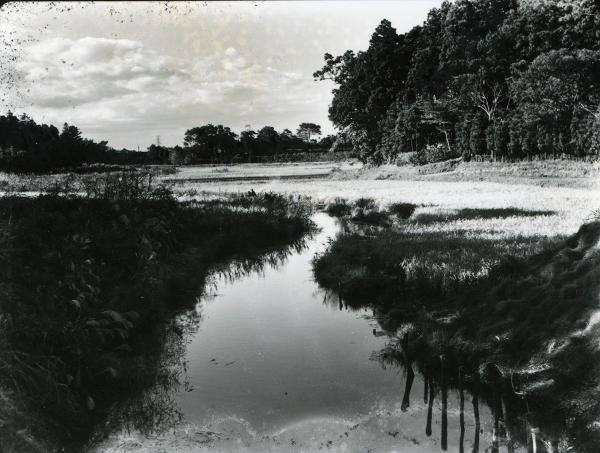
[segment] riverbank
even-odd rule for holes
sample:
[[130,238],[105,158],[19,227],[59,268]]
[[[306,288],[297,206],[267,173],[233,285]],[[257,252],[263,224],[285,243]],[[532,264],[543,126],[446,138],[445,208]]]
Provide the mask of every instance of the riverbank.
[[416,166],[412,165],[384,165],[376,167],[362,166],[355,168],[335,170],[330,177],[336,180],[404,180],[448,182],[475,182],[482,181],[498,183],[529,185],[544,187],[599,188],[598,179],[600,177],[600,162],[582,162],[566,160],[548,160],[513,162],[466,162],[461,159],[454,159],[447,161]]
[[468,387],[479,386],[480,380],[492,380],[496,385],[511,390],[508,394],[526,399],[530,406],[553,408],[536,420],[549,438],[556,438],[557,426],[548,426],[549,420],[569,420],[565,429],[578,451],[593,451],[599,440],[595,423],[600,415],[594,383],[600,370],[588,365],[597,362],[596,344],[600,285],[600,256],[598,252],[600,225],[597,221],[586,224],[575,234],[567,238],[535,236],[524,237],[507,234],[486,237],[485,230],[474,236],[465,235],[458,226],[462,220],[488,218],[544,216],[549,213],[517,210],[462,211],[444,216],[419,218],[413,214],[407,219],[391,219],[392,212],[379,209],[387,222],[379,220],[375,225],[365,222],[365,215],[357,217],[355,206],[341,218],[347,225],[346,232],[330,245],[327,251],[315,259],[314,271],[317,281],[353,306],[371,306],[378,311],[385,327],[396,340],[387,352],[389,361],[395,356],[408,363],[419,358],[425,368],[439,370],[440,364],[436,357],[445,357],[447,379]]
[[162,379],[152,351],[160,350],[166,335],[176,335],[178,331],[157,330],[177,307],[190,307],[201,292],[208,275],[219,266],[234,259],[242,270],[259,264],[260,256],[271,255],[269,259],[278,259],[285,248],[298,243],[312,227],[308,217],[311,208],[288,197],[266,194],[255,196],[226,196],[186,203],[178,203],[165,187],[153,185],[149,179],[121,175],[98,181],[85,197],[65,191],[35,198],[7,197],[0,199],[1,245],[0,259],[7,270],[0,279],[3,301],[0,309],[2,328],[0,364],[4,397],[15,404],[2,404],[0,418],[9,421],[2,426],[1,451],[16,451],[49,451],[62,449],[79,451],[94,426],[102,422],[106,412],[117,399],[143,391]]

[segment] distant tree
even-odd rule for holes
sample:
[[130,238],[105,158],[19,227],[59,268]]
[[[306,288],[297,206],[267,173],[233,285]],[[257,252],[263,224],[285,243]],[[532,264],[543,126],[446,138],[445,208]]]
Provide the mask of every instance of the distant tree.
[[306,141],[310,141],[312,135],[321,135],[321,126],[313,123],[305,123],[300,124],[298,128],[297,133],[299,137]]
[[148,158],[150,162],[155,163],[162,164],[166,164],[170,162],[170,155],[171,153],[169,148],[164,146],[160,146],[152,144],[147,149]]
[[169,160],[172,165],[182,165],[185,163],[186,151],[184,148],[177,146],[170,150],[169,156]]
[[83,163],[106,162],[110,159],[111,153],[106,141],[96,142],[83,138],[79,129],[75,126],[65,123],[60,133],[55,126],[43,124],[36,124],[34,120],[25,114],[18,117],[9,112],[4,116],[0,115],[0,150],[10,152],[2,152],[0,156],[0,169],[11,171],[43,172],[53,169],[75,167]]
[[240,133],[240,140],[242,147],[244,151],[248,156],[248,160],[251,161],[255,152],[256,144],[256,132],[252,130],[245,130]]
[[215,125],[209,124],[190,129],[185,132],[184,139],[184,146],[192,148],[188,154],[192,159],[199,160],[209,159],[216,160],[225,160],[234,155],[238,147],[237,135],[228,127],[221,125]]
[[319,148],[330,149],[335,141],[336,141],[336,136],[330,134],[320,139],[317,145]]
[[286,128],[281,132],[280,137],[283,138],[290,140],[294,139],[294,135],[291,130],[290,130]]
[[259,130],[257,136],[257,140],[260,154],[272,155],[276,154],[281,151],[281,142],[279,134],[272,126],[265,126]]
[[69,125],[68,123],[64,123],[60,138],[67,141],[76,142],[81,140],[81,133],[79,129],[75,126]]

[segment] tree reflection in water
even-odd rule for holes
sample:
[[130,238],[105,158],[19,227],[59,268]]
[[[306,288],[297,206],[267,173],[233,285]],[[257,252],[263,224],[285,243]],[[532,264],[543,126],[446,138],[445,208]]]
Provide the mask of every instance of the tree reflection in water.
[[[364,301],[346,301],[330,290],[324,290],[324,302],[351,310],[370,308],[374,319],[389,338],[386,347],[372,356],[384,367],[401,367],[405,372],[405,384],[401,408],[404,413],[410,409],[410,395],[416,375],[420,373],[423,384],[423,400],[427,406],[425,420],[425,436],[432,437],[435,400],[439,394],[441,418],[440,447],[442,451],[448,450],[448,390],[455,390],[458,398],[458,451],[463,453],[465,449],[466,424],[465,393],[471,394],[472,408],[473,432],[471,453],[480,453],[482,426],[491,426],[489,445],[483,451],[491,453],[498,453],[502,447],[509,453],[520,452],[558,452],[560,445],[567,445],[565,419],[556,420],[556,413],[546,414],[542,403],[536,405],[534,400],[525,400],[523,395],[517,392],[502,379],[497,367],[490,365],[486,367],[480,366],[480,362],[467,354],[462,357],[449,350],[447,354],[436,354],[409,320],[412,313],[394,311],[393,307],[373,306]],[[490,409],[492,419],[488,423],[482,423],[480,412],[480,401]]]

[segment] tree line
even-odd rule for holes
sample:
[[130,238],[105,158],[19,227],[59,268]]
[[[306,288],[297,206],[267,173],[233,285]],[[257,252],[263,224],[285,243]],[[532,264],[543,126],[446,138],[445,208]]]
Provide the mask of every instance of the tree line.
[[65,123],[61,131],[53,125],[39,124],[25,114],[19,117],[8,111],[8,115],[0,115],[0,169],[7,171],[29,171],[33,172],[62,167],[76,166],[89,162],[100,162],[106,160],[110,152],[106,141],[96,142],[82,137],[79,128]]
[[296,135],[287,129],[279,132],[269,125],[257,131],[245,130],[239,136],[226,126],[210,124],[191,128],[184,133],[184,146],[167,147],[156,144],[148,147],[147,152],[138,152],[126,149],[116,150],[108,146],[108,141],[97,142],[82,137],[81,131],[75,126],[64,123],[62,131],[52,125],[38,124],[31,118],[25,114],[17,116],[9,112],[5,115],[0,115],[0,170],[15,172],[42,172],[59,169],[74,168],[86,164],[116,164],[120,165],[143,164],[169,164],[180,165],[204,163],[250,162],[259,159],[269,158],[279,154],[335,150],[345,150],[343,140],[332,135],[316,139],[321,133],[321,127],[313,123],[303,123],[299,125]]
[[425,23],[399,35],[388,20],[383,20],[372,35],[367,50],[355,53],[350,50],[339,56],[325,54],[325,65],[313,74],[316,80],[330,79],[336,83],[328,115],[334,124],[346,133],[362,160],[377,163],[392,162],[405,152],[440,159],[455,156],[488,156],[495,159],[519,159],[542,155],[600,155],[600,6],[595,0],[456,0],[431,10]]
[[250,162],[271,158],[278,155],[320,151],[339,150],[343,148],[341,139],[333,135],[328,135],[318,140],[313,137],[321,135],[321,126],[314,123],[300,123],[296,135],[290,129],[284,129],[279,132],[272,126],[265,126],[257,131],[248,129],[243,131],[238,135],[227,126],[209,124],[191,128],[184,133],[184,146],[166,147],[153,144],[148,148],[149,158],[153,163],[168,163],[176,165],[215,163]]

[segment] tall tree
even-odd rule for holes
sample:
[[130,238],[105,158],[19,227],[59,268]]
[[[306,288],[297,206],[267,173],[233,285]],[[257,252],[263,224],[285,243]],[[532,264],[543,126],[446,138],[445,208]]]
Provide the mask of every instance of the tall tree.
[[[572,131],[577,131],[578,137],[591,136],[594,130],[588,129],[600,119],[600,68],[597,61],[600,48],[600,3],[592,0],[454,0],[431,10],[425,23],[404,34],[397,34],[389,21],[383,20],[373,33],[367,50],[355,53],[349,50],[339,56],[325,55],[325,65],[313,75],[317,80],[330,79],[335,83],[329,114],[334,125],[347,133],[363,160],[375,162],[392,161],[394,154],[422,149],[428,145],[439,143],[462,152],[514,157],[553,150],[570,153]],[[475,130],[465,119],[476,116]],[[585,131],[571,124],[574,117]]]

